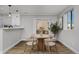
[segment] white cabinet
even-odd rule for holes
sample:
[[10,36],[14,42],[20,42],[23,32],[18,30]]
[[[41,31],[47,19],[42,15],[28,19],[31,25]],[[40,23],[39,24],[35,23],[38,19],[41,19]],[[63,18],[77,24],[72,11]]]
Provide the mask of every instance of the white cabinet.
[[0,37],[1,35],[0,40],[0,53],[4,53],[5,52],[9,49],[11,48],[19,42],[21,41],[22,31],[23,33],[23,28],[9,28],[11,29],[3,28],[5,29],[0,29]]

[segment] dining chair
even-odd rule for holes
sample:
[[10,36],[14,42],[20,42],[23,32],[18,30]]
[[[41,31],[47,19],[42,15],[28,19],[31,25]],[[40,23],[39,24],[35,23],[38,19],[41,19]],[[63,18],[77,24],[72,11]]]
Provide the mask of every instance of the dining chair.
[[56,37],[55,39],[54,34],[49,34],[49,37],[46,39],[44,40],[48,42],[51,41],[56,41]]
[[47,42],[49,43],[45,44],[49,52],[50,53],[51,53],[52,47],[56,50],[53,51],[57,52],[57,50],[56,43],[54,42]]
[[51,52],[51,48],[54,47],[55,48],[55,52],[57,52],[57,48],[56,44],[55,40],[56,42],[56,38],[53,37],[55,36],[49,35],[49,38],[45,39],[45,44],[49,52]]
[[30,46],[31,47],[31,51],[29,52],[32,52],[34,48],[34,47],[37,43],[37,40],[34,34],[30,36],[28,40],[25,44],[25,48],[24,52],[26,52],[26,46]]

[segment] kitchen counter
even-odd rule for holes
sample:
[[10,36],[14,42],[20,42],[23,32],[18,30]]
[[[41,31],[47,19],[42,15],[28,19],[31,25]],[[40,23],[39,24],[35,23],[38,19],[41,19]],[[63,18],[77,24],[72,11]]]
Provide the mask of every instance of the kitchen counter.
[[14,28],[0,28],[0,53],[5,53],[6,51],[14,46],[21,41],[22,37],[23,29],[25,28],[21,27],[16,27]]
[[12,28],[0,28],[1,29],[5,29],[3,30],[8,29],[25,29],[22,27],[16,27]]

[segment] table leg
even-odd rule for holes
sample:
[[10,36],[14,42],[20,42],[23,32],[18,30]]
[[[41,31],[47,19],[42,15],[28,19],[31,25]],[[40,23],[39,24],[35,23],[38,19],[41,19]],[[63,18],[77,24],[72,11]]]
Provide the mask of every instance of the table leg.
[[38,45],[37,43],[38,51],[45,51],[45,48],[44,39],[38,39]]

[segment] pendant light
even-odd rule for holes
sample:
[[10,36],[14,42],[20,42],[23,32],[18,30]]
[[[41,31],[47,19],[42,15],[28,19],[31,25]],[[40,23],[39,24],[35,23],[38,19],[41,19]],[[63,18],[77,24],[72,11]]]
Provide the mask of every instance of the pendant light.
[[11,6],[13,5],[8,5],[9,9],[9,15],[8,15],[10,18],[11,14]]
[[17,14],[19,14],[19,10],[17,8],[16,13]]

